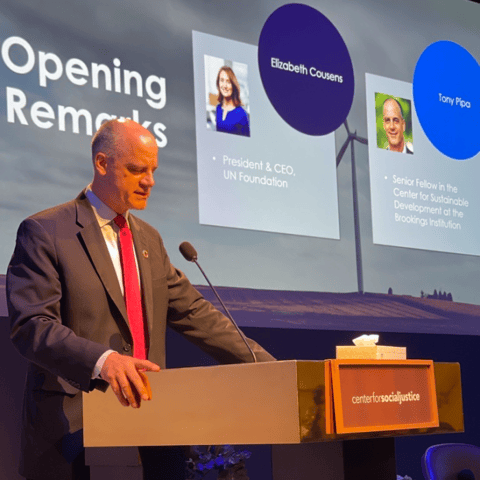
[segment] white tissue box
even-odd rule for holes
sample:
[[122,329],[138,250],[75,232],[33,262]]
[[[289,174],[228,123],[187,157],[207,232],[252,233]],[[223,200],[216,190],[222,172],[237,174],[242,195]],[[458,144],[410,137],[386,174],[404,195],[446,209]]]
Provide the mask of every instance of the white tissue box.
[[336,346],[336,359],[371,359],[375,360],[379,359],[384,360],[406,360],[406,347],[399,347],[375,345],[371,345],[369,346]]

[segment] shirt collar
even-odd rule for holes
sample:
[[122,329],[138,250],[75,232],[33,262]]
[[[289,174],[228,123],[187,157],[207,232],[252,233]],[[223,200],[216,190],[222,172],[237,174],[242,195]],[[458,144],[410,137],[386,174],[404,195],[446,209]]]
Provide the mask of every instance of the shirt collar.
[[[113,220],[118,214],[99,199],[97,195],[93,192],[91,188],[91,183],[86,188],[85,194],[91,205],[98,222],[101,228],[106,225],[112,222]],[[129,210],[123,216],[125,217],[128,223]]]

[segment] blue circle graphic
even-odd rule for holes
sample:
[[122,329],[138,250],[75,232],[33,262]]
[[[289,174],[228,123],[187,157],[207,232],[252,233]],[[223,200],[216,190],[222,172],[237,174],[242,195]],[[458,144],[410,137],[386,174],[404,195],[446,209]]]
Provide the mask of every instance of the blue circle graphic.
[[263,28],[259,39],[258,58],[260,74],[268,98],[279,115],[293,128],[309,135],[325,135],[334,131],[346,120],[352,104],[354,92],[354,76],[352,62],[344,41],[335,26],[317,10],[304,4],[287,4],[274,11],[267,20]]
[[413,80],[413,96],[415,109],[420,123],[426,135],[432,144],[443,154],[453,159],[460,160],[468,159],[476,155],[480,150],[480,137],[478,131],[480,108],[480,67],[475,59],[465,48],[451,41],[439,41],[427,47],[420,57],[415,68]]

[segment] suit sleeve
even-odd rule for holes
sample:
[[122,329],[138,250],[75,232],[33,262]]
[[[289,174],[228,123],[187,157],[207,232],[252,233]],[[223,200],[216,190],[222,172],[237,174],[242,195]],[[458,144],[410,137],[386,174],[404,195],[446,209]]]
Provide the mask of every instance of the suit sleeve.
[[[11,339],[17,349],[25,358],[61,378],[59,382],[68,393],[75,393],[77,388],[86,391],[91,390],[91,375],[96,362],[107,348],[101,345],[76,335],[68,326],[68,320],[61,317],[62,287],[61,267],[58,263],[53,239],[41,224],[30,217],[19,226],[15,250],[7,271],[7,299],[11,328]],[[68,388],[69,385],[75,389]]]
[[[164,267],[167,274],[167,279],[169,300],[168,319],[169,325],[177,331],[181,333],[221,363],[232,363],[253,362],[252,356],[240,335],[229,319],[220,312],[195,289],[184,274],[173,267],[162,244],[164,256]],[[254,341],[248,338],[249,343],[259,361],[272,361],[276,359]]]

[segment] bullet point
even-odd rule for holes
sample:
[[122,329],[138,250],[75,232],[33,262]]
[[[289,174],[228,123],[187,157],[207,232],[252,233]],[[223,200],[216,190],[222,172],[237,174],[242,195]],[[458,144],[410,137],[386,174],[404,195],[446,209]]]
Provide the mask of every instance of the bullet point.
[[384,177],[386,181],[388,178],[387,176]]
[[213,157],[214,162],[216,159],[216,157]]

